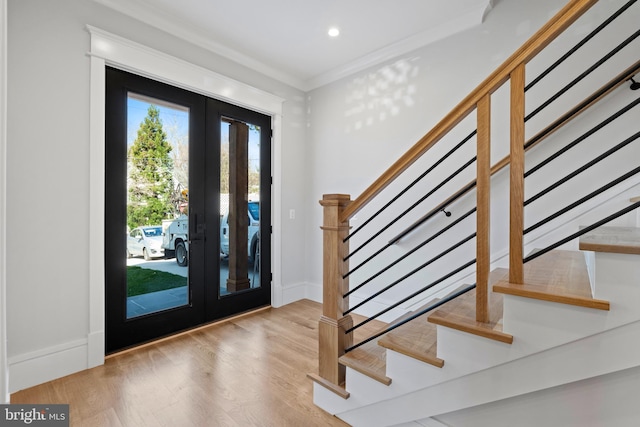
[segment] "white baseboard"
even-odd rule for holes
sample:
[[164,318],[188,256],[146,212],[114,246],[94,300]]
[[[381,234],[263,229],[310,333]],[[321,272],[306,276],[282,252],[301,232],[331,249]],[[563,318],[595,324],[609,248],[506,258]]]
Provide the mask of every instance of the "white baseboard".
[[88,368],[99,366],[104,364],[105,354],[106,351],[105,346],[105,334],[103,330],[98,332],[91,333],[88,335],[88,339],[87,360]]
[[308,298],[307,293],[307,283],[299,283],[297,284],[291,285],[281,288],[281,298],[282,306],[302,299]]
[[309,299],[316,302],[322,303],[323,293],[322,284],[306,283],[306,294],[305,298]]
[[88,369],[88,339],[75,341],[9,358],[9,392],[12,393],[83,370]]

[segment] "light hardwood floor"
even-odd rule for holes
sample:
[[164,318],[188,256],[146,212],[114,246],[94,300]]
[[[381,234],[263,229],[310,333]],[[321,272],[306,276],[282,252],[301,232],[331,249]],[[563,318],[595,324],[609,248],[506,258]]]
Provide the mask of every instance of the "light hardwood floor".
[[305,375],[318,370],[318,323],[321,313],[321,305],[305,299],[277,309],[270,309],[199,329],[156,343],[110,357],[103,366],[81,372],[15,393],[11,397],[11,403],[69,403],[71,426],[121,426],[126,427],[163,426],[180,427],[203,426],[348,426],[312,404],[312,383]]

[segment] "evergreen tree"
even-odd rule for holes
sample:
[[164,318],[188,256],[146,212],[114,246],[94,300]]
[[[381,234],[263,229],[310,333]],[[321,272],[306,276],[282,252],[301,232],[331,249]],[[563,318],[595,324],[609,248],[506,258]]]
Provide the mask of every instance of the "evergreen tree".
[[159,225],[163,219],[169,218],[174,209],[170,199],[173,189],[173,162],[170,155],[172,148],[163,129],[158,107],[150,105],[146,116],[137,132],[137,137],[128,152],[129,168],[129,200],[127,208],[127,223],[130,228],[146,225]]

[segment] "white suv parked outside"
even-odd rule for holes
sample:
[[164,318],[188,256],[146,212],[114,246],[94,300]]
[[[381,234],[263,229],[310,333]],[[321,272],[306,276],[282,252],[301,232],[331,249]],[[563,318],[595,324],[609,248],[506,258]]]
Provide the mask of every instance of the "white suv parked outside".
[[[259,238],[259,222],[260,218],[259,213],[259,201],[248,201],[248,220],[248,255],[251,260],[255,260],[255,256],[258,250]],[[229,234],[228,213],[226,213],[221,217],[220,244],[221,254],[227,258],[229,255]]]

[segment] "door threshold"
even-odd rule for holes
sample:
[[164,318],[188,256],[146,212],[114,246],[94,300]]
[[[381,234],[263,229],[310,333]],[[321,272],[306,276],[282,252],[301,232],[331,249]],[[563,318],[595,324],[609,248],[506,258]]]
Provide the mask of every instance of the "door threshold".
[[254,309],[227,317],[210,322],[191,328],[149,341],[130,347],[113,352],[105,355],[105,360],[131,352],[139,350],[149,346],[154,345],[197,331],[222,324],[265,311],[269,310],[273,307],[270,305],[265,306]]

